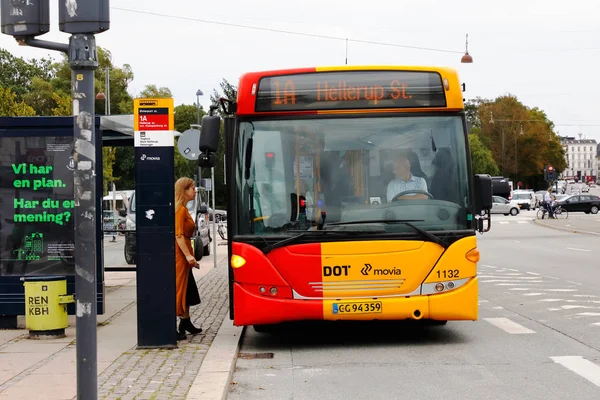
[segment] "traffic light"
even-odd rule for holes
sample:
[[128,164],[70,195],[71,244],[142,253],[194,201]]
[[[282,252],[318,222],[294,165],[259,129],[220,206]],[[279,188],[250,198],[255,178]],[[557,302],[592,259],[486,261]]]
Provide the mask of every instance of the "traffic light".
[[556,171],[553,166],[549,165],[544,168],[544,177],[546,181],[552,181],[556,179],[557,177]]
[[272,169],[275,161],[275,154],[272,152],[266,152],[265,155],[265,162],[268,169]]

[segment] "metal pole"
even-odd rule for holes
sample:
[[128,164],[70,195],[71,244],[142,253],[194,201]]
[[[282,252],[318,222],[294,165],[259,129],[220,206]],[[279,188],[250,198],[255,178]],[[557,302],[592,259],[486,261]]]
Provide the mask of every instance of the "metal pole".
[[77,375],[77,399],[97,399],[97,330],[96,243],[95,221],[86,217],[96,214],[96,183],[95,166],[96,162],[94,92],[94,71],[98,65],[96,45],[94,34],[75,34],[70,37],[69,46],[69,61],[72,71],[72,85],[74,128],[74,158],[77,164],[74,172],[75,204],[74,210],[75,236],[76,333]]
[[505,167],[504,150],[504,128],[502,128],[502,158],[501,156],[502,162],[502,175],[504,178],[505,174]]
[[106,100],[105,105],[106,103],[106,111],[105,115],[111,115],[110,100],[110,70],[108,66],[106,68],[106,95],[105,93]]
[[217,267],[217,251],[216,220],[216,215],[215,192],[215,181],[214,166],[211,170],[211,187],[213,210],[213,253],[214,267]]

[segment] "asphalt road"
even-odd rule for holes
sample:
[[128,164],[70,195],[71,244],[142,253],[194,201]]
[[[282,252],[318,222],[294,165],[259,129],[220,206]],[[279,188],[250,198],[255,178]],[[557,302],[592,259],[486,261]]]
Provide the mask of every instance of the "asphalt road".
[[[479,266],[480,288],[480,320],[473,322],[450,322],[444,326],[427,326],[411,323],[311,324],[295,325],[275,334],[258,334],[251,328],[246,329],[235,371],[229,399],[475,399],[581,399],[600,399],[600,240],[597,236],[571,233],[543,227],[533,224],[534,212],[525,212],[515,217],[495,216],[492,231],[478,237],[482,258]],[[272,353],[272,358],[253,358],[257,353]]]

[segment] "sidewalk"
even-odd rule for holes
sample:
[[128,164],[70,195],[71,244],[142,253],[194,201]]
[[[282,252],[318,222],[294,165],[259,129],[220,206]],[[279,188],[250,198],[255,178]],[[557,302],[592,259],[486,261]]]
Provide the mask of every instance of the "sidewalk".
[[[221,326],[232,326],[228,316],[227,247],[221,244],[217,249],[218,268],[214,268],[213,255],[202,258],[200,270],[194,270],[202,301],[200,305],[192,308],[192,322],[204,330],[202,334],[195,336],[188,335],[188,340],[178,342],[178,348],[171,350],[137,350],[137,321],[135,272],[106,272],[106,314],[98,316],[98,399],[185,399],[194,382],[203,382],[197,376],[206,355]],[[77,389],[76,374],[75,318],[70,315],[66,338],[49,340],[29,340],[25,329],[0,331],[0,399],[75,399]],[[238,341],[242,329],[234,328],[229,330]],[[24,320],[20,316],[19,324],[24,326]]]
[[535,219],[533,223],[546,227],[570,232],[595,235],[600,235],[600,214],[594,215],[585,215],[571,215],[566,219],[545,219],[543,220]]

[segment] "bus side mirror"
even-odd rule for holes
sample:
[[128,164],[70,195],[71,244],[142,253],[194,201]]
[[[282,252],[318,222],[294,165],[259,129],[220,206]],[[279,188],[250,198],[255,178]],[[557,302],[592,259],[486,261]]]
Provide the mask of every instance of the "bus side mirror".
[[204,116],[202,120],[201,133],[199,143],[199,149],[201,153],[198,160],[198,166],[202,168],[211,168],[215,166],[216,162],[216,153],[218,149],[219,142],[220,122],[220,117],[216,116]]
[[474,192],[475,202],[473,208],[473,212],[477,215],[481,215],[482,211],[486,211],[492,209],[492,180],[490,175],[484,174],[478,174],[474,176]]
[[216,153],[218,149],[219,141],[220,121],[220,117],[216,116],[204,116],[202,120],[200,140],[199,141],[199,149],[201,152],[212,153]]
[[199,207],[199,213],[202,214],[206,214],[208,213],[208,209],[206,205],[204,204]]

